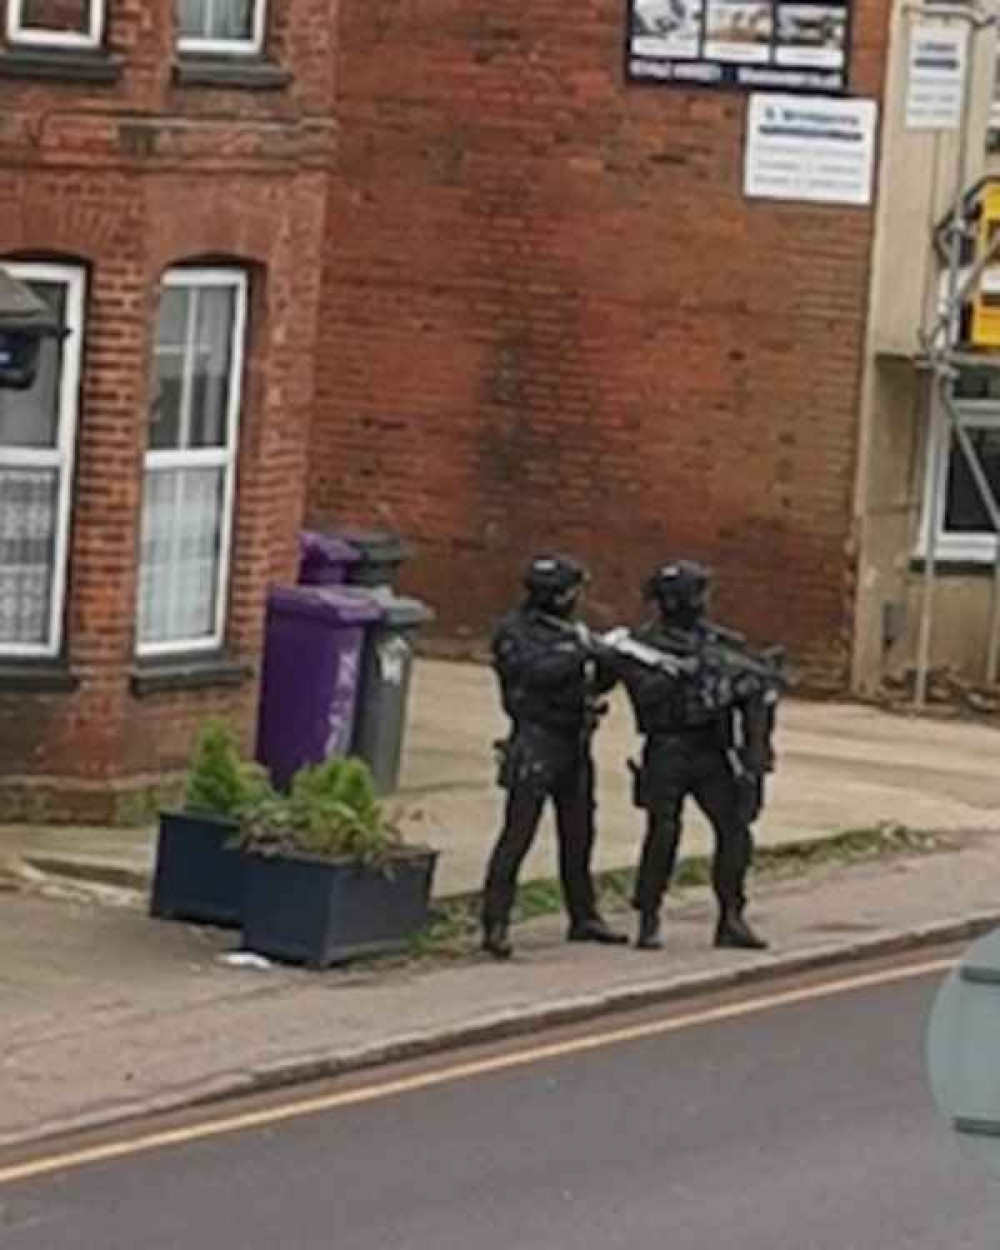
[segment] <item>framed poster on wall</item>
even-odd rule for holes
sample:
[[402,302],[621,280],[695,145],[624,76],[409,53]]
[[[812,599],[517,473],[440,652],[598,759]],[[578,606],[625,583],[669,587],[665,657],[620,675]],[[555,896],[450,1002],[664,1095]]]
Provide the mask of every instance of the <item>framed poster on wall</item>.
[[850,0],[627,0],[629,24],[625,75],[632,81],[759,91],[842,93],[847,86],[850,39]]

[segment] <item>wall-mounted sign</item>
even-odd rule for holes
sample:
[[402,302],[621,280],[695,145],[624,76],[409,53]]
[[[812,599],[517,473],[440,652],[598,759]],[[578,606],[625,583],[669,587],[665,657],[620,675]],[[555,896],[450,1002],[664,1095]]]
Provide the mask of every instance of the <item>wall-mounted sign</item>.
[[850,39],[850,0],[629,0],[630,24],[625,72],[631,80],[751,90],[770,90],[838,93],[846,89]]
[[877,114],[875,101],[858,99],[840,100],[818,97],[755,95],[749,100],[745,162],[745,193],[748,197],[864,206],[871,202]]
[[953,130],[959,127],[963,102],[968,34],[965,28],[959,29],[938,24],[918,23],[912,27],[910,35],[906,100],[906,124],[908,129],[929,130]]

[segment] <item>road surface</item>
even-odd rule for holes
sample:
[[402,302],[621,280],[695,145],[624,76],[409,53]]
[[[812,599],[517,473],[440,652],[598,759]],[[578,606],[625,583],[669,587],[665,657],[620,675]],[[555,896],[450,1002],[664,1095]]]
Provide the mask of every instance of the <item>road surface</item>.
[[[630,1035],[580,1052],[540,1038],[508,1044],[521,1058],[509,1068],[496,1047],[485,1064],[454,1055],[392,1087],[393,1073],[370,1074],[354,1088],[381,1087],[359,1101],[244,1131],[193,1140],[12,1182],[0,1165],[0,1246],[7,1250],[623,1250],[994,1250],[1000,1245],[1000,1192],[964,1163],[928,1101],[921,1055],[926,1014],[941,972],[837,993],[656,1031],[667,1010],[644,1013],[631,1033],[618,1019],[575,1032],[591,1039],[605,1030]],[[441,1073],[468,1064],[459,1080]],[[303,1097],[287,1092],[271,1106]],[[224,1113],[201,1110],[200,1121]],[[550,1053],[525,1055],[535,1045]]]

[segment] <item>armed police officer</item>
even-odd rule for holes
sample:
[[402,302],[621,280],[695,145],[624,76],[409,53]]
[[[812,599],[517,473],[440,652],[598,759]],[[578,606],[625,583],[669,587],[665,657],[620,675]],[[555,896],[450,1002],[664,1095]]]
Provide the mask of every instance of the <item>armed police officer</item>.
[[590,868],[595,832],[594,772],[590,739],[605,708],[598,699],[615,684],[615,672],[601,663],[585,624],[573,620],[587,576],[582,566],[568,557],[536,557],[524,578],[527,599],[500,622],[493,640],[493,660],[505,712],[511,721],[511,736],[498,746],[501,757],[499,783],[506,791],[505,821],[488,866],[482,915],[484,949],[501,960],[511,954],[508,926],[519,869],[532,844],[546,800],[552,798],[555,807],[561,884],[570,924],[568,939],[613,944],[623,943],[628,939],[611,931],[598,914]]
[[750,655],[741,636],[705,620],[711,580],[707,570],[694,562],[680,561],[661,566],[644,584],[644,596],[655,604],[658,613],[633,636],[646,662],[631,661],[623,675],[644,744],[641,764],[635,771],[635,803],[647,812],[647,830],[641,854],[634,901],[639,914],[638,948],[660,949],[660,910],[676,864],[684,800],[691,795],[711,822],[716,841],[712,880],[719,910],[715,940],[716,946],[763,950],[767,945],[744,920],[745,882],[752,855],[750,825],[761,809],[764,774],[774,768],[771,747],[776,693],[782,684],[778,652],[760,660]]

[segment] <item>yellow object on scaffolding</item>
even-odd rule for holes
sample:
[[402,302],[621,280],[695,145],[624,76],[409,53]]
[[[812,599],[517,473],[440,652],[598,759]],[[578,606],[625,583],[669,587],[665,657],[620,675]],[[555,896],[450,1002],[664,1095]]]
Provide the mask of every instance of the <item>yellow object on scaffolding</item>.
[[[973,346],[987,348],[1000,348],[1000,256],[984,269],[980,283],[972,301],[971,337]],[[1000,233],[1000,184],[992,183],[984,188],[981,201],[981,215],[978,228],[977,255],[981,257],[986,255]]]

